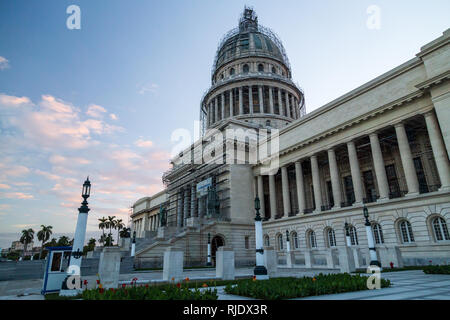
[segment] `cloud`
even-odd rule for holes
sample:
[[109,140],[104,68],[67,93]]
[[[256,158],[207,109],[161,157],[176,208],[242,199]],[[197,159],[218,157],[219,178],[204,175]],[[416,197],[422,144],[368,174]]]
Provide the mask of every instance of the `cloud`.
[[110,118],[115,121],[116,121],[118,120],[118,116],[115,114],[111,113],[110,115],[109,113]]
[[153,142],[149,140],[144,140],[141,138],[138,139],[138,140],[134,142],[135,145],[141,148],[149,148],[153,146]]
[[0,183],[0,189],[10,189],[12,188],[8,185]]
[[97,118],[102,118],[104,114],[105,113],[107,112],[106,109],[101,106],[93,104],[89,105],[88,109],[86,112],[86,114],[92,117]]
[[[32,146],[50,149],[81,149],[100,144],[97,136],[108,135],[125,130],[121,127],[112,125],[100,119],[88,119],[84,120],[81,118],[82,114],[78,108],[67,102],[50,95],[42,95],[41,102],[30,111],[19,113],[9,120],[12,127],[21,131],[24,139],[20,139],[17,143],[27,143]],[[3,96],[3,100],[8,104],[16,105],[22,103],[30,103],[29,99],[25,97],[20,98],[8,96]],[[96,105],[90,105],[91,114],[100,113],[103,108]]]
[[33,195],[27,194],[20,192],[11,192],[9,193],[0,193],[0,198],[17,199],[33,199],[34,197]]
[[0,70],[2,70],[8,68],[9,68],[9,61],[5,58],[1,56],[0,57]]
[[154,83],[146,83],[148,84],[140,85],[139,88],[139,94],[143,95],[149,92],[154,94],[155,93],[158,91],[159,87],[159,85]]
[[29,105],[31,102],[29,98],[27,97],[22,97],[12,96],[4,94],[0,94],[0,105],[2,105],[10,107],[18,107],[24,105]]

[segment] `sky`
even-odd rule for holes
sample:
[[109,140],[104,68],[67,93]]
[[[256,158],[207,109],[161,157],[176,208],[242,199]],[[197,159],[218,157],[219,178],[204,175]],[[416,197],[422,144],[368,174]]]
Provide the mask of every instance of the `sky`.
[[[305,92],[307,113],[314,110],[414,57],[422,46],[438,37],[449,27],[450,2],[446,0],[414,1],[373,1],[357,0],[335,1],[197,0],[182,1],[120,0],[1,0],[0,5],[0,248],[9,247],[11,241],[19,239],[22,228],[32,228],[37,232],[42,224],[52,225],[55,233],[71,235],[74,231],[81,198],[81,187],[88,174],[92,183],[92,191],[89,203],[88,235],[98,236],[98,217],[115,215],[127,223],[131,205],[140,198],[151,195],[163,189],[161,174],[168,169],[171,152],[176,143],[170,138],[175,129],[184,128],[194,133],[194,121],[198,120],[201,97],[211,84],[211,68],[218,43],[225,33],[236,26],[245,5],[253,6],[259,18],[259,23],[272,29],[282,40],[291,64],[293,79]],[[66,11],[71,4],[80,7],[80,29],[69,29],[66,22],[70,16]]]

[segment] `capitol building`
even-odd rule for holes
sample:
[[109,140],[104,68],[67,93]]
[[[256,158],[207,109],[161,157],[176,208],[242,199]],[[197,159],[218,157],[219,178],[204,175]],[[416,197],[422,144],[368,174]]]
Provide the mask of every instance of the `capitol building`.
[[162,177],[165,188],[162,192],[137,200],[132,207],[132,231],[136,232],[135,264],[139,267],[161,267],[165,250],[170,247],[184,252],[184,266],[206,265],[208,237],[211,241],[213,262],[217,248],[223,246],[233,248],[236,266],[255,266],[255,197],[260,199],[263,221],[264,247],[275,249],[279,266],[287,266],[287,250],[292,256],[292,267],[338,269],[343,262],[338,249],[348,246],[357,269],[367,267],[370,261],[363,208],[368,210],[377,256],[382,266],[394,266],[450,263],[450,92],[450,28],[443,35],[422,47],[412,59],[311,112],[306,111],[304,93],[292,78],[290,63],[282,43],[275,33],[259,24],[255,11],[246,7],[237,27],[225,34],[218,47],[211,74],[211,85],[200,101],[201,137],[171,160],[172,167]]

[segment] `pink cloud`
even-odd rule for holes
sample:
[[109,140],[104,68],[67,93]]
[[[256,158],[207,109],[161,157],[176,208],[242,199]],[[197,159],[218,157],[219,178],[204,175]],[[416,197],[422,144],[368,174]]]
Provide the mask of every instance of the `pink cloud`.
[[106,109],[101,106],[93,104],[89,105],[88,109],[86,112],[86,114],[92,117],[97,118],[102,118],[104,113],[108,112],[107,111]]
[[153,146],[153,142],[149,140],[145,140],[141,138],[139,138],[134,144],[139,147],[142,148],[148,148]]
[[35,197],[32,195],[19,192],[11,192],[9,193],[0,193],[0,197],[12,199],[32,199]]
[[27,97],[21,97],[11,96],[3,94],[0,94],[0,104],[2,105],[16,107],[23,105],[30,104],[31,102],[29,98]]

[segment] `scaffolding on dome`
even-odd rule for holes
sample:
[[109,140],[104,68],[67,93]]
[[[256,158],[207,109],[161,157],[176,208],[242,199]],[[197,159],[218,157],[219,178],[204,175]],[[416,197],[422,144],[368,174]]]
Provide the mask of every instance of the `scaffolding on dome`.
[[[216,70],[218,66],[218,60],[221,49],[227,41],[239,34],[245,32],[251,31],[260,33],[268,37],[276,45],[280,52],[284,63],[289,70],[291,70],[290,64],[284,47],[278,35],[269,28],[258,24],[258,19],[256,14],[253,8],[246,6],[239,20],[239,26],[232,29],[225,34],[221,39],[217,48],[213,64],[211,71],[211,77],[213,77]],[[245,56],[250,55],[255,52],[249,50],[245,52]]]

